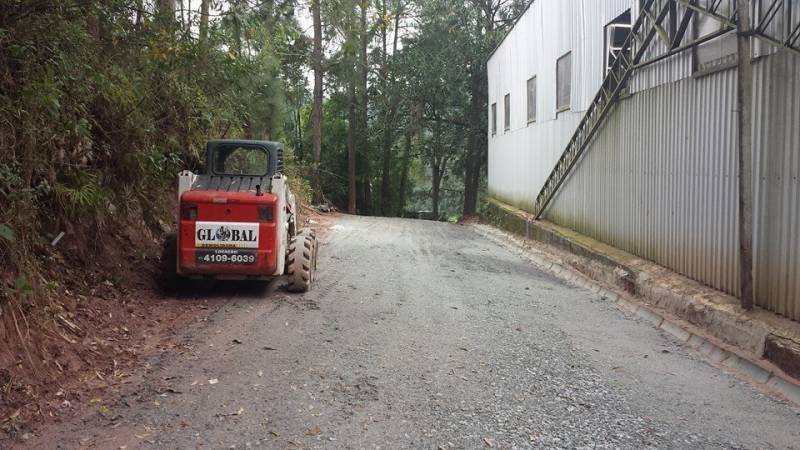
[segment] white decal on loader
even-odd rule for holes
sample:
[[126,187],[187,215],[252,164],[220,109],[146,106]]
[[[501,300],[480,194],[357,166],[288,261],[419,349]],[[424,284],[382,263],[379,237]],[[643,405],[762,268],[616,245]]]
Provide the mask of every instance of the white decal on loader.
[[231,223],[209,222],[196,222],[195,248],[242,248],[257,249],[259,241],[259,224],[255,223]]

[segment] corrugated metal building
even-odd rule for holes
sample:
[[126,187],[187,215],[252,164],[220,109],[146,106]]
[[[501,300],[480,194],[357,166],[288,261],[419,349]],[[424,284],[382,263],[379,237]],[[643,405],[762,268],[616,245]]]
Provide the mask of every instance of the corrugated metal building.
[[[543,214],[546,219],[655,262],[735,296],[739,291],[737,157],[736,34],[732,31],[635,71],[621,98]],[[535,0],[491,57],[487,65],[489,84],[489,189],[491,197],[529,211],[603,81],[616,44],[615,30],[629,26],[639,15],[640,0]],[[754,217],[755,287],[757,305],[800,321],[800,72],[800,56],[759,41],[754,47],[753,122],[755,208]],[[717,20],[696,13],[687,31],[698,36],[723,27]],[[770,26],[784,29],[800,15],[800,2],[790,0],[796,7]],[[721,0],[720,16],[729,11],[736,2]]]

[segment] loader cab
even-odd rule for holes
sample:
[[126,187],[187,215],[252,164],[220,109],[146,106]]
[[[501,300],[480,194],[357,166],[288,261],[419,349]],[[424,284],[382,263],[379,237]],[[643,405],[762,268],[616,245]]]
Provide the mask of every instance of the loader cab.
[[207,143],[207,158],[208,174],[213,176],[270,177],[283,171],[283,148],[281,144],[273,142],[263,141],[231,140],[218,140]]
[[183,276],[222,279],[264,279],[282,273],[288,240],[286,223],[293,218],[294,205],[283,175],[283,149],[281,144],[267,141],[232,140],[218,140],[207,143],[206,169],[204,174],[181,173],[179,185],[178,258],[177,272]]
[[288,278],[287,289],[292,292],[305,292],[310,290],[316,268],[317,248],[315,233],[309,229],[298,230],[296,201],[284,172],[282,145],[277,142],[241,140],[217,140],[207,143],[206,171],[203,175],[184,170],[178,176],[178,198],[177,233],[166,235],[163,257],[165,285],[180,285],[179,280],[196,279],[241,280],[267,280],[284,275]]

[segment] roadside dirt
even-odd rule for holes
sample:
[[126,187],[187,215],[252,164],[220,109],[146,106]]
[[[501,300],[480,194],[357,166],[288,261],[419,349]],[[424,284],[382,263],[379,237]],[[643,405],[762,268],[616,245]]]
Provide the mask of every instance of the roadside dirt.
[[[223,305],[215,295],[220,289],[210,284],[201,284],[196,291],[183,293],[178,297],[164,295],[157,282],[160,270],[161,239],[151,235],[137,236],[134,229],[123,229],[113,240],[116,245],[95,249],[100,257],[86,258],[87,252],[68,241],[62,242],[63,250],[50,255],[44,277],[49,290],[40,294],[48,297],[29,301],[46,301],[48,318],[43,330],[26,330],[23,307],[13,315],[0,315],[0,337],[5,342],[28,342],[23,345],[0,345],[0,448],[4,442],[25,443],[34,432],[49,425],[78,419],[99,405],[115,401],[137,388],[152,359],[164,354],[184,352],[186,348],[185,338],[179,333],[193,324],[204,321]],[[305,216],[306,225],[318,229],[318,238],[325,239],[324,232],[337,216],[333,214],[321,215],[309,210]],[[26,339],[5,339],[3,333],[18,333]],[[221,292],[232,289],[226,285]]]
[[172,346],[169,338],[175,331],[202,317],[207,309],[202,303],[192,299],[176,302],[163,298],[157,284],[161,246],[158,237],[131,227],[120,227],[114,234],[87,240],[81,233],[71,233],[43,257],[43,269],[36,291],[7,305],[0,329],[5,345],[0,350],[0,439],[23,439],[36,427],[68,417],[100,398],[111,395],[134,376],[142,356]]

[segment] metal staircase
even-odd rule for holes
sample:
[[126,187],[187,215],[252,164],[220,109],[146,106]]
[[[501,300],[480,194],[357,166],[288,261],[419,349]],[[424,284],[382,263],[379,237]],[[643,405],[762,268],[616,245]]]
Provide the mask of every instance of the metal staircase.
[[[620,95],[625,89],[634,72],[638,69],[660,61],[725,34],[737,28],[736,0],[647,0],[642,3],[640,13],[626,41],[602,83],[600,89],[587,110],[563,153],[545,182],[534,204],[534,215],[538,219],[543,213],[613,109]],[[744,31],[773,45],[800,53],[800,0],[750,0],[753,29]],[[712,18],[721,24],[719,29],[694,38],[688,32],[693,19],[697,14]]]

